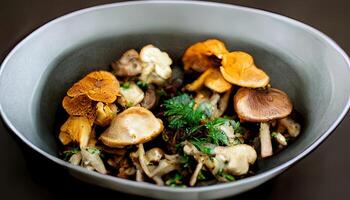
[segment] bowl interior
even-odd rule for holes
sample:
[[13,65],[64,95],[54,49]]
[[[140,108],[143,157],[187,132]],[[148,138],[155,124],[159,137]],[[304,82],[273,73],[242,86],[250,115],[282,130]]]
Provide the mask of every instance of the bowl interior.
[[110,63],[120,57],[123,52],[131,48],[140,48],[147,44],[153,44],[170,54],[174,61],[179,60],[186,47],[198,41],[210,38],[218,38],[225,42],[229,50],[241,50],[250,53],[254,58],[257,65],[269,74],[272,86],[283,90],[289,94],[296,108],[303,116],[303,129],[300,138],[286,149],[275,156],[260,162],[258,174],[277,166],[298,155],[325,133],[337,119],[347,104],[350,91],[348,78],[349,70],[346,60],[332,44],[321,35],[298,23],[263,13],[234,7],[204,6],[181,3],[168,5],[160,3],[158,4],[135,4],[131,6],[112,6],[77,14],[55,22],[37,32],[19,46],[3,66],[0,82],[0,93],[5,95],[1,100],[1,106],[8,119],[24,137],[37,147],[52,155],[57,156],[57,123],[62,117],[61,101],[70,86],[90,71],[98,69],[107,69]]

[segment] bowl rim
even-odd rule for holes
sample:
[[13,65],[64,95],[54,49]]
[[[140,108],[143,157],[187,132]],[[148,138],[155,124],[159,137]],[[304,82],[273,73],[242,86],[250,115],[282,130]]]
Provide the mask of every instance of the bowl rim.
[[[86,175],[93,176],[127,186],[151,190],[157,190],[167,192],[181,192],[185,193],[202,192],[208,192],[220,189],[226,189],[241,185],[252,183],[270,176],[274,176],[299,161],[312,151],[326,139],[340,123],[343,119],[348,111],[350,106],[350,93],[347,98],[347,102],[342,111],[337,118],[327,130],[311,144],[297,156],[277,166],[259,174],[233,182],[208,186],[183,188],[171,187],[160,187],[152,183],[140,182],[118,178],[113,176],[101,174],[97,172],[87,170],[79,166],[75,166],[52,155],[51,155],[33,144],[21,134],[21,133],[12,123],[3,109],[3,106],[0,100],[0,114],[5,123],[15,135],[21,139],[24,143],[37,152],[52,161],[66,168],[75,170]],[[28,35],[15,46],[5,58],[0,68],[0,78],[1,78],[4,68],[15,53],[19,49],[35,36],[55,24],[73,17],[93,11],[109,8],[149,4],[177,4],[214,7],[241,10],[270,17],[293,25],[320,37],[322,39],[337,51],[343,58],[347,64],[347,66],[350,70],[350,60],[348,56],[337,43],[320,31],[312,27],[294,19],[282,15],[267,11],[243,6],[214,2],[198,1],[156,0],[152,0],[150,1],[143,1],[121,2],[100,5],[86,8],[75,11],[56,18],[48,22],[36,29]]]

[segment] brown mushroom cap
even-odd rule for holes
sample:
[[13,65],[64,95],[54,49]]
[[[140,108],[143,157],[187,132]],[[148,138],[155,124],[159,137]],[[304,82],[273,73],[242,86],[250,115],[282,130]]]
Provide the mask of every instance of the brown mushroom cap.
[[100,138],[102,142],[106,145],[110,147],[121,147],[129,145],[133,145],[137,144],[144,143],[151,140],[157,136],[161,133],[164,127],[162,121],[154,116],[152,112],[142,107],[132,107],[125,110],[121,113],[116,116],[112,121],[110,127],[102,134]]
[[95,103],[86,95],[78,95],[80,96],[73,97],[65,96],[62,102],[62,105],[63,107],[69,115],[76,116],[84,116],[88,118],[91,122],[93,122],[96,116],[96,112]]
[[187,71],[191,69],[191,68],[195,71],[199,72],[203,72],[208,69],[215,66],[216,65],[214,57],[221,59],[222,55],[229,52],[226,48],[224,43],[216,39],[210,39],[203,42],[199,42],[189,47],[185,52],[182,59],[184,66],[185,71]]
[[137,51],[133,49],[129,49],[131,50],[126,51],[119,60],[112,63],[111,65],[114,71],[114,75],[115,74],[118,76],[135,76],[141,74],[142,70],[142,62]]
[[71,97],[75,97],[80,95],[85,94],[92,100],[96,101],[100,101],[106,103],[113,103],[116,99],[119,94],[119,83],[115,76],[111,73],[106,71],[94,71],[85,76],[85,77],[76,83],[68,90],[67,95]]
[[264,90],[260,90],[247,88],[240,88],[237,92],[234,97],[234,108],[240,119],[244,121],[255,122],[266,122],[275,119],[283,118],[289,115],[292,111],[293,106],[287,94],[277,89],[269,88]]

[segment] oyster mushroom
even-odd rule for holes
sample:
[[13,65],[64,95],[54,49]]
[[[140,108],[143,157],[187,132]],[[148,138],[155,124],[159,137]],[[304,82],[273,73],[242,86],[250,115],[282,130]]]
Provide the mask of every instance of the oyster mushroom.
[[189,91],[196,91],[202,88],[203,85],[215,92],[222,93],[227,91],[231,89],[232,87],[232,85],[223,78],[221,74],[217,69],[211,68],[207,70],[199,77],[199,78],[192,83],[186,85],[186,89]]
[[80,117],[70,116],[66,122],[61,126],[60,131],[59,138],[63,145],[66,145],[72,142],[76,142],[79,143],[80,147],[82,148],[87,146],[90,138],[92,130],[90,121],[85,117]]
[[154,116],[152,112],[142,107],[132,107],[125,110],[121,113],[116,116],[112,121],[110,127],[108,127],[106,131],[101,134],[100,139],[104,144],[110,147],[121,147],[138,144],[144,143],[150,141],[161,133],[164,127],[162,121]]
[[140,104],[143,107],[147,109],[151,109],[156,105],[157,99],[157,98],[154,86],[153,85],[149,85],[146,91],[143,99]]
[[96,106],[97,110],[96,111],[96,115],[95,124],[99,125],[100,126],[106,126],[110,124],[112,120],[116,115],[118,110],[117,106],[114,104],[105,104],[101,102],[98,102]]
[[184,69],[185,71],[189,71],[191,69],[198,72],[203,72],[208,69],[214,67],[219,66],[215,59],[222,59],[224,53],[225,54],[229,52],[226,48],[224,43],[218,40],[214,39],[210,39],[202,42],[199,42],[191,46],[187,49],[186,50],[182,58],[183,63],[184,65]]
[[103,163],[102,159],[100,158],[99,151],[90,151],[90,149],[88,148],[81,148],[82,161],[82,165],[87,168],[89,167],[99,172],[99,173],[106,174],[107,172]]
[[90,99],[89,99],[87,95],[83,94],[84,95],[81,95],[74,97],[65,96],[62,102],[62,105],[65,110],[69,115],[74,116],[83,116],[87,117],[92,123],[94,121],[96,116],[96,112],[95,103]]
[[124,76],[128,77],[135,76],[141,74],[142,70],[142,62],[137,51],[133,49],[129,49],[131,50],[126,51],[119,60],[112,63],[111,65],[114,71],[113,72],[115,75],[120,76]]
[[117,99],[117,102],[124,107],[131,107],[141,103],[144,98],[144,92],[133,82],[129,82],[128,87],[121,87],[120,92],[121,96]]
[[87,95],[90,99],[94,101],[98,101],[106,103],[113,103],[116,99],[119,94],[119,83],[115,76],[111,73],[106,71],[94,71],[85,76],[85,77],[76,83],[68,90],[67,95],[71,97],[75,97],[83,94]]
[[252,89],[246,88],[240,88],[237,92],[234,97],[234,108],[239,117],[242,121],[255,122],[265,122],[277,119],[283,118],[289,115],[292,111],[293,106],[287,94],[277,89],[272,88],[268,88],[263,90]]
[[269,82],[269,78],[267,74],[263,71],[255,66],[253,60],[252,56],[244,52],[236,51],[224,55],[222,60],[220,70],[224,78],[230,83],[244,87],[257,88],[261,87],[265,87]]
[[152,45],[148,45],[144,47],[143,47],[140,52],[140,57],[142,61],[143,63],[144,61],[144,67],[140,77],[140,80],[148,84],[153,83],[159,85],[163,85],[167,79],[169,79],[172,75],[172,70],[170,66],[172,63],[172,61],[169,56],[166,52],[163,52],[158,48]]
[[159,163],[155,169],[151,172],[150,177],[155,181],[157,185],[164,185],[164,181],[162,180],[162,176],[180,168],[179,155],[175,154],[176,155],[166,155],[165,153],[165,158],[160,160]]

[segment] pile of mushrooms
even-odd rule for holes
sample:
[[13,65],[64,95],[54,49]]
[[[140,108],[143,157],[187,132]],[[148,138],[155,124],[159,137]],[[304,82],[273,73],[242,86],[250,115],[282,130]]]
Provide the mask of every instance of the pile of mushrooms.
[[[186,86],[186,90],[197,93],[196,102],[198,105],[204,101],[210,102],[213,107],[213,111],[218,110],[213,118],[221,116],[227,107],[227,103],[234,84],[240,87],[234,96],[234,109],[239,118],[242,122],[250,122],[261,123],[259,136],[261,149],[261,157],[266,157],[271,156],[273,152],[271,140],[270,126],[277,123],[278,129],[273,133],[273,137],[282,147],[287,145],[285,133],[286,129],[289,137],[297,137],[300,132],[300,125],[293,120],[290,116],[293,106],[287,94],[280,90],[270,87],[268,75],[262,70],[255,66],[252,56],[247,53],[240,51],[229,52],[221,41],[213,39],[197,43],[188,48],[183,56],[184,70],[188,71],[192,70],[201,73],[198,79]],[[221,98],[220,93],[224,93]]]

